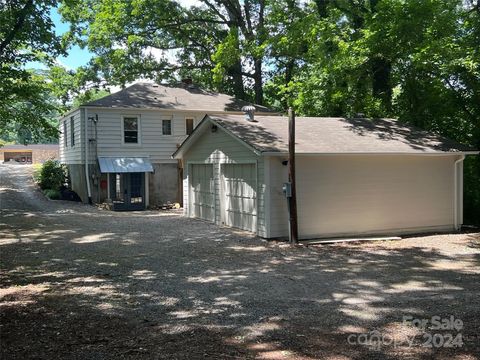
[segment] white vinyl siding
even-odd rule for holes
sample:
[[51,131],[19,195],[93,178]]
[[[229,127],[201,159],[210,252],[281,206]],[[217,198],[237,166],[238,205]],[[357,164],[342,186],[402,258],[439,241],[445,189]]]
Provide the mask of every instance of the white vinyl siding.
[[[99,156],[148,156],[153,163],[174,163],[178,162],[170,157],[186,137],[185,132],[185,113],[148,110],[100,109],[88,108],[88,112],[89,116],[98,115],[97,129],[98,139],[97,151]],[[122,116],[139,116],[140,120],[140,130],[141,144],[123,144],[122,123]],[[172,136],[163,136],[162,125],[162,120],[171,119]],[[89,137],[94,138],[94,131],[92,122],[88,122],[89,130]],[[195,114],[188,115],[202,118],[205,114]],[[95,150],[91,145],[90,156],[94,156]]]
[[[59,145],[60,143],[59,150],[60,161],[65,164],[81,164],[85,155],[82,153],[83,131],[83,110],[78,109],[66,115],[66,116],[59,121]],[[64,134],[63,125],[66,122],[67,131]],[[72,128],[72,118],[74,127]],[[63,145],[67,142],[67,146]],[[71,146],[73,142],[75,146]],[[73,134],[73,140],[72,137],[72,132]]]
[[226,133],[220,127],[216,132],[212,133],[208,128],[203,135],[197,140],[187,152],[184,157],[184,211],[186,215],[190,214],[188,207],[189,205],[189,164],[202,163],[209,164],[213,164],[215,193],[215,223],[222,224],[221,210],[225,206],[221,202],[226,200],[220,196],[221,192],[221,168],[222,164],[245,164],[243,163],[255,164],[257,171],[256,175],[257,179],[257,201],[256,205],[258,209],[257,214],[257,231],[258,235],[266,237],[266,230],[265,217],[263,212],[265,187],[264,182],[264,159],[258,156],[241,143]]
[[288,226],[288,216],[287,201],[283,193],[283,183],[288,182],[288,166],[281,164],[287,158],[279,157],[267,157],[265,160],[265,166],[268,170],[267,190],[270,204],[268,212],[266,211],[269,217],[269,222],[268,236],[272,238],[283,237],[288,236],[289,227]]
[[[389,155],[357,156],[339,155],[335,156],[297,156],[296,162],[299,235],[303,238],[382,233],[387,234],[434,230],[453,230],[453,193],[453,164],[455,156],[427,156]],[[286,200],[281,195],[281,184],[287,180],[287,172],[279,161],[272,158],[270,164],[272,184],[270,188],[271,204],[270,208],[271,236],[288,236]]]

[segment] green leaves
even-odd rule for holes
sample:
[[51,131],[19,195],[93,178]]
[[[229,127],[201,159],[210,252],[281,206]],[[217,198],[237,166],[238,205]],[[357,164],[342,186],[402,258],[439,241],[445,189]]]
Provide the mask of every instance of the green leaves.
[[11,141],[19,141],[24,142],[42,139],[49,140],[56,135],[56,127],[52,123],[51,119],[56,110],[56,104],[41,73],[25,70],[25,63],[33,61],[40,62],[48,65],[54,63],[54,57],[65,53],[61,40],[54,32],[54,27],[49,15],[50,10],[56,5],[56,1],[52,0],[27,1],[13,0],[3,1],[0,10],[0,128],[3,139],[7,138]]
[[225,78],[228,68],[232,67],[239,60],[241,55],[240,51],[240,47],[238,29],[234,28],[229,31],[227,36],[223,42],[218,45],[215,52],[212,56],[212,60],[215,65],[212,70],[214,83],[218,86],[220,86],[222,81],[225,81]]

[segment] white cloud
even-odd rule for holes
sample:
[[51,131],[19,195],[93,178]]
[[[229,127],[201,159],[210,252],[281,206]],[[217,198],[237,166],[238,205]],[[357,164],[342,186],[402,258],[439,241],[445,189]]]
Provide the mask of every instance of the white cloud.
[[183,6],[188,8],[194,6],[199,6],[203,3],[201,1],[197,0],[177,0],[178,3]]
[[176,56],[179,50],[173,49],[168,50],[164,50],[156,48],[151,47],[147,47],[144,51],[143,49],[143,55],[147,56],[151,55],[153,57],[157,60],[166,60],[170,63],[172,64],[176,64],[177,63]]

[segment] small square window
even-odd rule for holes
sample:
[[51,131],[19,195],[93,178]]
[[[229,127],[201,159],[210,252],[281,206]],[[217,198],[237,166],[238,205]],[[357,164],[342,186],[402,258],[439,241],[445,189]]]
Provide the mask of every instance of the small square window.
[[124,131],[124,143],[138,143],[138,130],[139,126],[138,119],[137,117],[124,117],[123,119]]
[[172,133],[171,124],[171,120],[162,120],[162,134],[165,135],[171,135]]
[[185,119],[186,127],[186,135],[190,135],[193,131],[194,127],[194,119],[192,118],[187,118]]

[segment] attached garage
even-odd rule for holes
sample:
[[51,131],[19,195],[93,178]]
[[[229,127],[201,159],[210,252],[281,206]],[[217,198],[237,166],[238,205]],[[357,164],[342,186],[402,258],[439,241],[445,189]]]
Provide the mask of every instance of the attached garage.
[[[462,222],[463,160],[466,155],[479,152],[436,135],[400,124],[390,119],[297,118],[296,139],[297,205],[300,239],[342,236],[377,234],[399,234],[436,231],[451,231],[459,228]],[[254,123],[241,116],[235,115],[210,116],[206,117],[193,133],[174,154],[174,158],[182,158],[184,165],[184,206],[186,215],[253,232],[264,238],[283,238],[288,236],[288,217],[286,200],[282,191],[283,184],[288,181],[287,170],[287,118],[278,116],[257,116]]]

